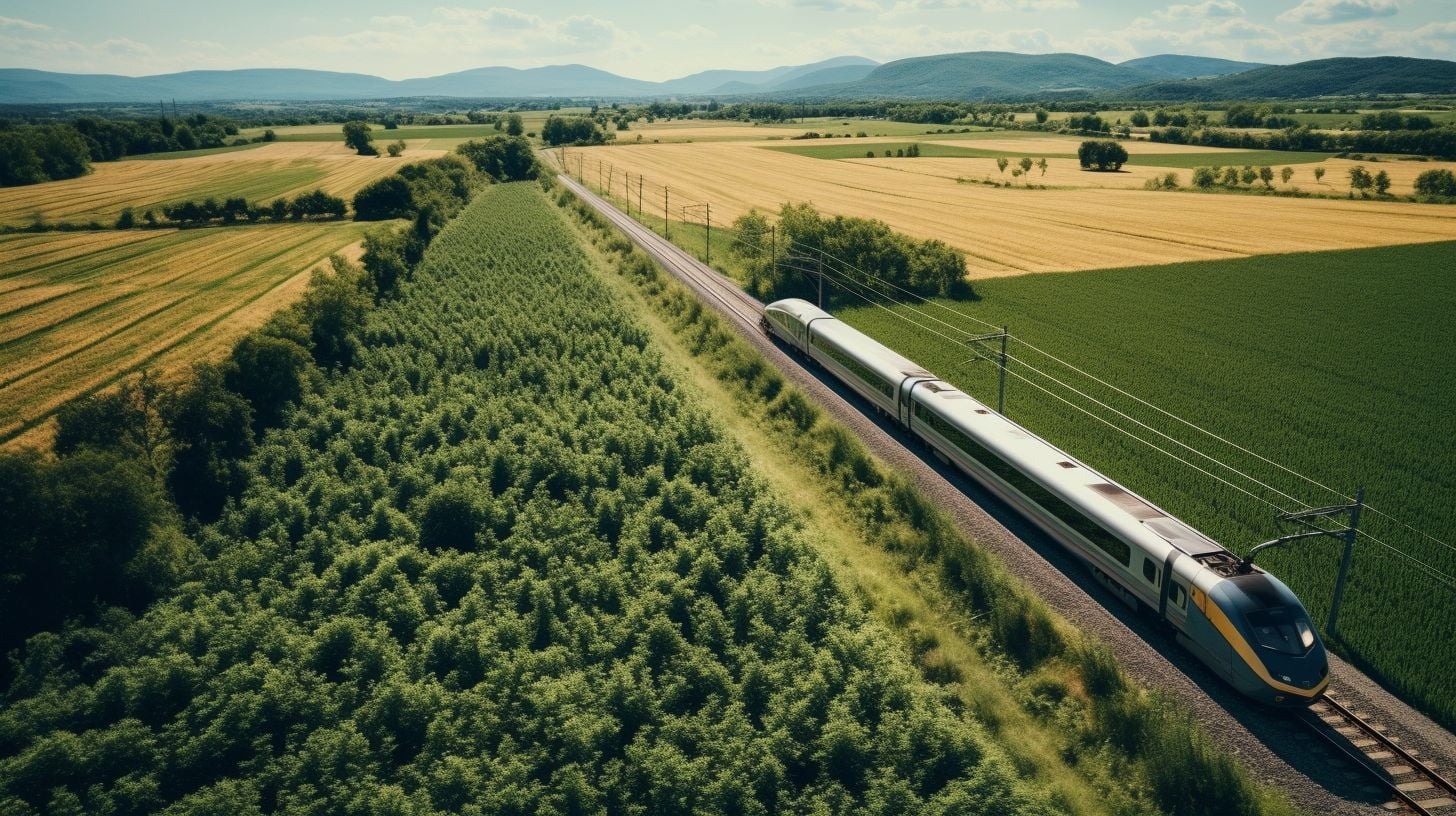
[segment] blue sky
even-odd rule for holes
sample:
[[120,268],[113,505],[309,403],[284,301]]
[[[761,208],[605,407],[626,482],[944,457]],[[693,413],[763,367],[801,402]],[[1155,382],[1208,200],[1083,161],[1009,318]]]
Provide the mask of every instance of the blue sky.
[[1456,0],[899,0],[765,0],[590,3],[583,0],[405,3],[394,0],[249,0],[243,3],[65,0],[0,0],[0,66],[138,75],[196,68],[299,67],[371,73],[397,79],[492,65],[532,66],[579,62],[637,78],[661,80],[713,67],[763,68],[855,53],[878,60],[962,50],[1073,51],[1116,61],[1149,54],[1173,52],[1273,62],[1378,53],[1456,59]]

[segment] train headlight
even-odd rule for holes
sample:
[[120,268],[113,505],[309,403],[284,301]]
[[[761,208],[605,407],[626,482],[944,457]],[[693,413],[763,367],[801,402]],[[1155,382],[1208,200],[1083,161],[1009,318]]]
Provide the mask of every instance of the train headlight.
[[1296,620],[1295,624],[1300,636],[1302,644],[1306,650],[1312,647],[1314,643],[1314,635],[1313,631],[1307,622],[1301,618]]

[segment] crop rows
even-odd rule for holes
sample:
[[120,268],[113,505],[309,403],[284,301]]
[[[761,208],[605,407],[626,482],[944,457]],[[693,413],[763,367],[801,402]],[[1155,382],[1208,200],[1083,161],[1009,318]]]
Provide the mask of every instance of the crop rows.
[[49,416],[62,402],[118,379],[144,365],[164,370],[182,366],[222,349],[296,295],[316,262],[362,238],[361,226],[300,224],[256,227],[6,236],[0,239],[0,254],[5,270],[0,276],[0,438],[8,442]]
[[[1437,538],[1434,542],[1377,514],[1365,513],[1362,529],[1448,575],[1456,575],[1456,535],[1455,477],[1448,430],[1455,407],[1449,362],[1456,354],[1452,333],[1437,330],[1456,307],[1456,290],[1446,269],[1456,243],[984,281],[981,301],[947,305],[1000,326],[1138,396],[1348,495],[1364,483],[1369,504]],[[1025,377],[1283,508],[1341,503],[1342,499],[1154,412],[1013,342],[1010,353],[1178,440],[1163,439],[1012,362],[1007,405],[1011,416],[1240,552],[1291,529],[1276,524],[1274,509],[1136,441],[1015,377]],[[1359,543],[1340,619],[1341,649],[1448,724],[1456,721],[1456,644],[1445,634],[1456,630],[1456,587],[1367,538]],[[984,399],[995,399],[995,369],[986,362],[968,363],[968,351],[901,318],[956,334],[901,306],[893,313],[861,305],[839,315]],[[1341,544],[1322,539],[1260,557],[1296,590],[1321,626],[1326,621]],[[1299,501],[1248,482],[1177,444],[1208,453]],[[981,325],[932,307],[928,312],[977,333]]]
[[38,217],[50,221],[87,222],[93,220],[109,225],[125,207],[141,211],[180,201],[240,197],[253,201],[292,196],[315,189],[348,198],[369,182],[398,170],[401,161],[340,155],[294,155],[294,145],[268,145],[255,150],[164,161],[125,161],[98,163],[92,173],[77,178],[29,186],[0,189],[0,225],[26,225]]
[[434,241],[413,281],[371,315],[354,367],[337,372],[261,444],[248,466],[251,484],[202,540],[211,560],[178,594],[112,631],[76,632],[74,646],[36,642],[0,717],[0,811],[26,816],[67,802],[77,811],[343,813],[897,813],[1046,813],[974,722],[951,710],[911,667],[908,655],[843,594],[784,506],[648,347],[648,332],[603,288],[573,233],[532,183],[490,187]]
[[1456,206],[1287,198],[1097,189],[995,189],[912,172],[916,162],[952,162],[948,159],[822,161],[746,144],[727,143],[570,149],[567,156],[584,161],[583,178],[597,186],[597,160],[612,164],[618,181],[624,172],[644,176],[659,192],[658,198],[647,202],[648,211],[660,214],[662,184],[683,200],[712,203],[714,222],[725,223],[752,208],[776,212],[784,202],[810,202],[827,213],[877,218],[916,238],[938,238],[967,253],[971,277],[980,278],[1022,273],[1106,268],[1187,260],[1227,259],[1255,254],[1322,250],[1456,239]]

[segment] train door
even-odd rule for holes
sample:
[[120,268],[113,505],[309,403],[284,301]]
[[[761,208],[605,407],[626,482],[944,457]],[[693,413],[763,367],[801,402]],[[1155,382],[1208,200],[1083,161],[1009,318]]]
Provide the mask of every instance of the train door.
[[1160,594],[1160,617],[1166,620],[1181,632],[1186,629],[1189,602],[1190,602],[1188,578],[1178,575],[1175,566],[1182,554],[1174,549],[1168,556],[1164,564]]

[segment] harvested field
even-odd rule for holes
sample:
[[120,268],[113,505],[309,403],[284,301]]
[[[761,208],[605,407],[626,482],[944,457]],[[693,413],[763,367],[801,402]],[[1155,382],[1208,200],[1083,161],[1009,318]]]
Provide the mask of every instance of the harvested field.
[[359,243],[365,226],[345,223],[13,236],[0,237],[0,433],[0,444],[39,442],[47,433],[42,424],[64,401],[105,386],[145,366],[164,371],[223,353],[241,333],[259,324],[298,295],[320,259]]
[[753,207],[773,211],[787,201],[809,201],[828,212],[882,219],[895,228],[915,236],[939,238],[967,252],[973,277],[993,277],[1020,273],[1104,268],[1273,253],[1380,246],[1456,239],[1456,207],[1389,202],[1326,200],[1102,189],[996,189],[929,175],[916,175],[864,161],[821,161],[747,144],[727,143],[572,149],[571,155],[585,160],[587,181],[596,182],[595,161],[609,162],[621,173],[643,174],[650,185],[667,185],[683,201],[712,201],[714,221],[723,224]]
[[348,198],[369,182],[397,170],[406,161],[442,155],[442,151],[415,149],[396,159],[360,157],[337,143],[277,143],[254,149],[219,153],[169,161],[126,161],[98,163],[91,175],[34,185],[0,189],[0,224],[15,225],[28,224],[38,217],[50,221],[111,223],[126,206],[141,210],[189,199],[243,197],[252,200],[268,200],[281,196],[291,196],[317,188]]

